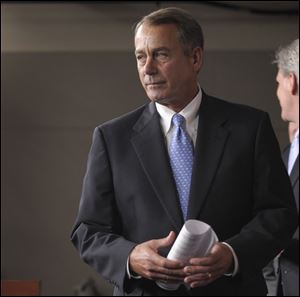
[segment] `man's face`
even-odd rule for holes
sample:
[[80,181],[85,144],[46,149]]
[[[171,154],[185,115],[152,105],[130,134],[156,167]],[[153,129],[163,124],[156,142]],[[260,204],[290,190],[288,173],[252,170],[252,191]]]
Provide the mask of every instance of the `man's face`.
[[180,102],[191,99],[196,95],[197,87],[197,73],[200,69],[202,61],[202,53],[201,49],[197,49],[200,54],[201,61],[195,61],[195,55],[185,55],[182,44],[179,42],[177,30],[175,24],[167,24],[152,26],[143,24],[136,32],[135,41],[135,52],[140,80],[150,100],[166,105]]
[[276,80],[278,84],[277,89],[277,97],[278,97],[281,108],[281,118],[285,121],[291,122],[295,122],[298,115],[299,118],[299,113],[297,113],[297,112],[299,108],[299,97],[293,96],[292,92],[291,77],[288,76],[284,76],[282,72],[279,70],[277,74]]

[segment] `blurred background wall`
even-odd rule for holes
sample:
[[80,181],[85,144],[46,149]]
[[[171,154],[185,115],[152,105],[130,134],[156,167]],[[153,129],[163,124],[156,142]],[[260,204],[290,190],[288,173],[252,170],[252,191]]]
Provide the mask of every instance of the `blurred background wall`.
[[71,229],[76,216],[92,133],[95,126],[139,106],[148,101],[138,80],[133,52],[133,40],[132,25],[142,16],[160,7],[175,6],[187,9],[198,19],[203,28],[205,39],[205,56],[204,67],[199,78],[200,83],[207,93],[232,101],[251,105],[268,111],[281,146],[287,145],[287,125],[280,120],[280,110],[276,96],[276,66],[271,64],[275,49],[298,37],[298,1],[195,1],[99,2],[57,2],[3,2],[1,7],[1,279],[42,279],[42,295],[74,295],[77,287],[88,278],[93,279],[100,294],[111,295],[111,286],[80,260],[69,239]]

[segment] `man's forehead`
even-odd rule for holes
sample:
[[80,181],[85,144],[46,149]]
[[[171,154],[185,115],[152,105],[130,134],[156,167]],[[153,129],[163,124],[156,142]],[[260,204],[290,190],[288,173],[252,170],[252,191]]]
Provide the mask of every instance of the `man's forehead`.
[[172,24],[164,24],[162,25],[153,26],[147,25],[142,25],[137,31],[135,37],[135,46],[138,51],[139,46],[140,47],[142,48],[146,46],[149,47],[149,46],[155,48],[164,48],[162,47],[168,48],[170,45],[178,42],[176,26]]
[[168,24],[152,25],[142,24],[137,30],[135,35],[135,39],[142,37],[154,37],[157,35],[172,36],[177,36],[177,27],[173,24]]

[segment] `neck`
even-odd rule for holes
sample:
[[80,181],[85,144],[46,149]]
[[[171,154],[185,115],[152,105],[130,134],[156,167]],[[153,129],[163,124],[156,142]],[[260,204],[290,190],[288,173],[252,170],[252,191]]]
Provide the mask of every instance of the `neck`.
[[172,100],[165,102],[157,102],[167,107],[177,113],[178,113],[186,107],[195,97],[199,91],[198,86],[196,86],[196,87],[190,94],[190,95],[182,97],[176,100]]

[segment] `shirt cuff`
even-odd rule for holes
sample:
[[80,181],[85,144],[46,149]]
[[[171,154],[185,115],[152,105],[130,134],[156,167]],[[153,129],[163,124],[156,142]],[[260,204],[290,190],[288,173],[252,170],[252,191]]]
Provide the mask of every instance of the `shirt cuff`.
[[231,251],[233,256],[234,264],[233,272],[231,273],[226,273],[223,275],[228,276],[234,277],[238,272],[239,268],[239,266],[238,259],[236,254],[233,248],[229,244],[225,242],[221,242],[221,244],[223,244],[227,246],[230,250]]
[[129,279],[140,279],[143,277],[141,276],[140,276],[131,272],[130,270],[129,263],[129,256],[127,259],[126,269],[127,275]]

